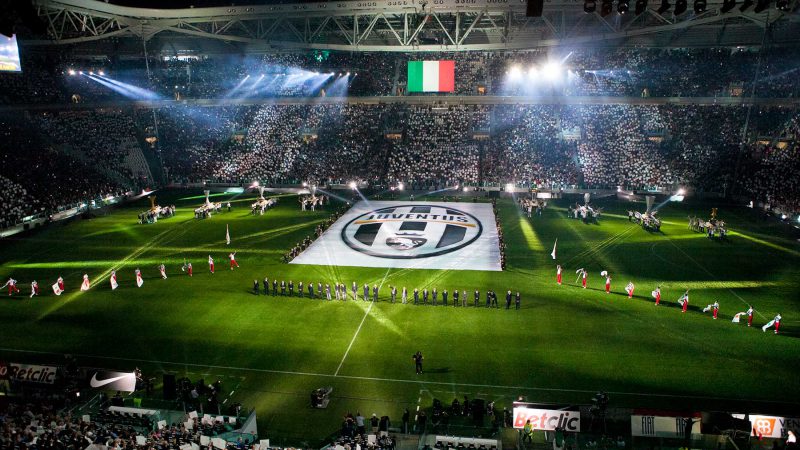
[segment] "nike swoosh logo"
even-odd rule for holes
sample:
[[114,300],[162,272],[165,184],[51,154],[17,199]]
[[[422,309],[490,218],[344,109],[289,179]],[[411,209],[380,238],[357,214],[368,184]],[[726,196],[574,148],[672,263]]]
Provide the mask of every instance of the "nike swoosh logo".
[[94,388],[102,387],[103,386],[114,382],[127,377],[131,375],[128,374],[117,377],[100,380],[96,379],[97,373],[95,373],[90,381],[90,386]]

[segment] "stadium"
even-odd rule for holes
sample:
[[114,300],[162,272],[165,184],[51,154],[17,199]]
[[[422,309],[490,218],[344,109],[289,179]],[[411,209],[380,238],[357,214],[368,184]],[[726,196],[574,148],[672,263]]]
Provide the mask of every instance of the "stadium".
[[798,0],[237,0],[5,0],[0,25],[0,354],[0,449],[366,449],[396,450],[793,449],[800,424],[800,17]]

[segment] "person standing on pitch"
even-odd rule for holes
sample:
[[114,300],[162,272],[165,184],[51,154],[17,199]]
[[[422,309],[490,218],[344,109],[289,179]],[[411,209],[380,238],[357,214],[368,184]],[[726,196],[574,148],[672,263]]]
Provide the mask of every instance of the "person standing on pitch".
[[634,293],[635,286],[633,282],[631,281],[629,281],[629,282],[626,286],[625,290],[628,294],[629,299],[633,297]]
[[358,300],[357,291],[358,291],[357,284],[354,280],[351,287],[353,300]]
[[367,283],[365,283],[363,287],[363,301],[367,302],[368,300],[369,302],[369,287]]
[[402,289],[401,298],[402,304],[406,304],[407,302],[407,288],[404,286]]
[[562,285],[562,269],[561,265],[557,265],[557,283],[558,285]]
[[780,322],[782,318],[780,314],[777,314],[772,321],[769,322],[763,326],[762,325],[762,330],[764,333],[768,329],[774,325],[774,333],[779,334]]
[[35,279],[31,284],[31,294],[29,298],[40,295],[39,294],[39,288],[38,283]]
[[417,351],[412,357],[414,361],[415,365],[416,374],[422,374],[423,372],[422,364],[424,359],[423,355],[422,355],[421,351]]
[[510,307],[512,299],[512,291],[509,289],[506,294],[506,308],[507,310],[511,308]]
[[253,294],[257,296],[258,294],[259,296],[259,282],[256,278],[253,283]]
[[689,290],[687,289],[681,298],[677,301],[681,304],[682,308],[682,313],[684,313],[687,311],[689,302]]
[[373,302],[377,302],[378,300],[378,286],[375,284],[374,284],[372,289],[373,297]]
[[600,276],[604,276],[606,277],[605,288],[605,292],[610,295],[611,279],[612,279],[610,275],[607,271],[602,271]]
[[[579,268],[576,272],[579,276],[578,278],[582,280],[582,288],[585,289],[587,288],[587,271],[583,268]],[[576,281],[577,283],[577,278]]]
[[214,274],[214,261],[213,259],[209,254],[208,258],[208,262],[210,273]]
[[4,289],[7,285],[8,289],[8,295],[11,296],[15,293],[16,293],[20,292],[16,285],[18,281],[12,278],[9,278],[5,285],[1,286],[0,289]]
[[188,262],[187,265],[187,270],[188,276],[192,277],[193,271],[192,265],[191,262]]
[[167,278],[165,266],[162,262],[159,267],[159,271],[162,278],[163,279],[167,279]]
[[228,255],[230,259],[230,270],[234,270],[234,266],[239,269],[239,265],[235,259],[236,252],[233,252]]
[[519,291],[516,292],[515,301],[515,309],[518,310],[520,309],[521,303],[521,295]]
[[655,290],[651,292],[652,297],[655,299],[655,305],[658,306],[660,302],[661,298],[661,294],[660,287],[659,285]]
[[397,293],[397,289],[396,286],[392,286],[391,288],[390,295],[391,295],[390,300],[392,304],[395,303]]
[[142,277],[140,269],[136,268],[138,269],[135,269],[135,275],[136,283],[137,287],[141,288],[143,284],[143,277]]
[[750,305],[747,311],[746,310],[747,318],[747,326],[750,327],[751,327],[753,319],[754,311],[753,307],[751,306]]

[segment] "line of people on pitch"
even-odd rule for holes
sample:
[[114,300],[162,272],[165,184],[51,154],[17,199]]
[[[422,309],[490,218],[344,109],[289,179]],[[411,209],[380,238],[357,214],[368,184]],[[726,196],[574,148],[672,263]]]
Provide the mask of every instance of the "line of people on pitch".
[[[8,288],[8,295],[11,296],[21,292],[17,285],[18,281],[13,278],[9,278],[7,282],[2,286],[0,286],[0,290]],[[56,282],[51,286],[55,295],[59,296],[66,291],[63,277],[59,276]],[[115,290],[119,287],[116,270],[111,270],[109,277],[109,281],[111,290]],[[140,268],[136,268],[134,272],[137,287],[141,288],[145,282]],[[88,274],[84,274],[80,289],[82,291],[88,291],[92,285]],[[29,298],[40,295],[39,283],[35,280],[31,282],[31,292]],[[230,271],[240,267],[235,258],[236,252],[227,254],[230,261]],[[193,267],[191,263],[185,261],[181,269],[182,272],[186,272],[190,277],[193,276]],[[208,259],[209,273],[215,274],[215,265],[213,257],[209,254]],[[166,267],[163,263],[156,267],[158,268],[161,279],[167,279]]]
[[[743,316],[747,316],[747,326],[751,327],[753,322],[754,308],[748,304],[748,310],[734,314],[732,322],[738,324]],[[774,333],[778,335],[782,318],[781,314],[777,314],[773,319],[762,326],[762,331],[766,332],[767,329],[774,328]],[[714,303],[708,305],[702,309],[703,313],[711,312],[712,316],[715,321],[718,317],[720,303],[714,300]],[[684,313],[688,310],[689,304],[689,289],[686,289],[683,295],[678,299],[678,303],[681,307],[681,312]],[[588,270],[581,268],[575,271],[578,276],[576,282],[581,279],[581,285],[583,289],[587,289]],[[605,280],[605,290],[606,294],[611,294],[611,284],[612,278],[609,272],[604,270],[600,274]],[[655,299],[655,305],[658,306],[661,301],[661,290],[659,285],[656,289],[651,292],[651,296]],[[629,298],[633,298],[635,289],[634,283],[630,280],[624,289]],[[562,285],[563,271],[562,265],[557,265],[556,272],[556,280],[558,285]]]
[[[375,284],[370,287],[366,282],[361,289],[356,282],[352,283],[350,292],[344,283],[335,283],[332,289],[329,283],[311,282],[305,284],[301,281],[296,284],[291,280],[287,281],[274,279],[270,281],[266,276],[261,284],[257,279],[253,281],[253,295],[259,295],[263,285],[263,295],[317,298],[328,300],[338,300],[345,301],[350,297],[354,300],[370,301],[375,302],[380,301],[380,288]],[[451,293],[446,289],[439,291],[435,288],[430,289],[426,288],[421,289],[415,288],[411,292],[405,287],[399,290],[396,286],[389,286],[389,303],[396,303],[399,297],[401,304],[409,303],[436,306],[440,304],[444,306],[466,307],[469,303],[469,297],[466,290],[455,290]],[[472,303],[475,308],[485,304],[485,307],[499,308],[497,293],[492,290],[487,290],[484,297],[485,303],[481,302],[482,296],[480,290],[474,290],[472,297]],[[521,295],[519,291],[514,292],[510,289],[505,293],[506,309],[511,309],[512,302],[516,310],[521,308]]]

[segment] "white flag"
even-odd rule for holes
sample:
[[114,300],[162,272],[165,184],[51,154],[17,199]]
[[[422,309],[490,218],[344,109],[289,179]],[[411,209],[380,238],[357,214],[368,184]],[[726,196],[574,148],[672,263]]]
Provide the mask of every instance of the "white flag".
[[141,275],[142,274],[137,272],[136,275],[136,281],[137,287],[142,287],[143,283],[144,283]]
[[556,255],[557,237],[554,243],[553,249],[551,253],[552,259],[554,260],[556,259]]
[[229,228],[227,224],[226,225],[226,245],[230,245],[231,239],[230,240]]
[[714,307],[712,306],[714,305],[710,304],[703,308],[702,312],[704,312],[704,313],[709,311]]
[[62,294],[63,290],[61,289],[60,288],[57,282],[51,286],[54,292],[57,296],[60,296]]
[[658,291],[653,290],[655,291],[651,291],[651,296],[654,298],[656,298],[658,293],[656,292]]
[[746,312],[740,312],[735,314],[732,320],[733,323],[739,323],[742,315],[746,315]]
[[115,290],[118,286],[118,284],[116,278],[116,274],[112,275],[110,279],[110,283],[112,290]]
[[762,331],[764,331],[764,332],[775,324],[776,321],[774,319],[772,320],[763,326],[762,327]]

